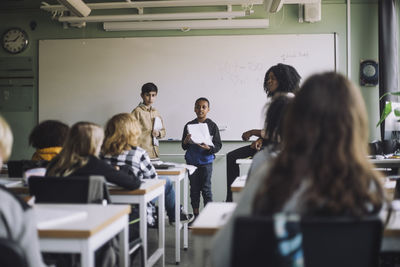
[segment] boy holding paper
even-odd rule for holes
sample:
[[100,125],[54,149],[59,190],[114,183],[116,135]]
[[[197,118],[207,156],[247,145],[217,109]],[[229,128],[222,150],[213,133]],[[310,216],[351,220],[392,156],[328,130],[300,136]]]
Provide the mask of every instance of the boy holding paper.
[[154,102],[158,92],[157,86],[153,83],[150,82],[143,85],[141,89],[141,96],[143,101],[132,111],[132,114],[137,121],[139,122],[141,129],[142,134],[139,137],[138,142],[138,146],[146,150],[150,158],[159,158],[158,139],[163,138],[166,134],[165,128],[161,117],[157,110],[152,106]]
[[186,163],[197,167],[196,171],[191,175],[189,175],[190,185],[190,197],[194,215],[197,217],[199,213],[200,193],[201,191],[203,197],[204,207],[207,203],[212,201],[211,179],[212,173],[212,163],[215,158],[215,154],[221,149],[222,145],[218,127],[212,120],[207,118],[207,114],[210,106],[208,99],[203,97],[196,100],[194,110],[197,116],[197,118],[187,123],[184,128],[182,139],[182,148],[186,150],[185,157]]

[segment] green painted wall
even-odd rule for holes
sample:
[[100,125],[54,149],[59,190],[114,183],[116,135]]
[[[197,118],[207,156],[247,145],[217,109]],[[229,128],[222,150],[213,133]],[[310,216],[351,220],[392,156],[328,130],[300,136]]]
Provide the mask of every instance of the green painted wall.
[[[10,56],[0,49],[0,57],[33,57],[35,74],[37,83],[38,57],[38,40],[45,39],[85,38],[167,36],[214,35],[257,34],[320,33],[331,33],[336,32],[338,36],[338,70],[342,73],[346,74],[346,5],[344,0],[332,0],[322,1],[322,21],[312,24],[298,22],[298,10],[297,5],[286,5],[279,13],[269,15],[270,23],[269,29],[261,30],[256,29],[248,30],[199,30],[186,32],[176,31],[149,31],[127,32],[103,32],[101,23],[89,24],[85,29],[64,29],[61,24],[52,20],[50,14],[39,9],[39,1],[29,1],[29,8],[16,7],[0,4],[0,33],[11,27],[19,27],[26,30],[30,38],[30,44],[27,50],[16,56]],[[353,0],[351,7],[351,62],[351,79],[358,85],[359,62],[363,59],[378,59],[378,8],[376,0]],[[2,112],[3,116],[9,121],[14,131],[15,141],[12,159],[29,158],[33,151],[28,145],[27,138],[31,129],[37,122],[37,88],[35,88],[33,112]],[[226,177],[225,153],[245,144],[241,142],[224,142],[222,151],[215,161],[213,179],[213,189],[215,201],[221,201],[225,199]],[[378,119],[378,87],[362,87],[361,91],[367,104],[370,123],[371,140],[379,137],[378,132],[374,125]],[[172,142],[161,142],[161,154],[183,154],[180,143]],[[262,8],[257,7],[253,18],[261,18],[266,16]],[[183,156],[166,156],[162,158],[167,161],[183,161]],[[37,22],[36,30],[31,30],[29,24],[33,21]]]

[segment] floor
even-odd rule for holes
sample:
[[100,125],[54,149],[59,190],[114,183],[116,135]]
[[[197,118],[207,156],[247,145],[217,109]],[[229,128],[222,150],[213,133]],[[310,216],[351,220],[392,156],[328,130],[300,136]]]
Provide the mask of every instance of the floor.
[[[182,249],[183,243],[183,229],[181,232],[181,261],[179,265],[176,265],[175,258],[175,228],[167,223],[165,225],[165,267],[174,267],[178,266],[181,267],[193,267],[193,263],[192,261],[194,252],[193,249],[193,236],[192,238],[190,229],[189,228],[188,243],[188,249],[186,250]],[[149,229],[148,238],[149,236],[149,249],[150,253],[155,250],[158,240],[157,229]],[[136,257],[134,262],[132,266],[140,266],[140,257]],[[157,262],[156,267],[162,267],[161,263]]]

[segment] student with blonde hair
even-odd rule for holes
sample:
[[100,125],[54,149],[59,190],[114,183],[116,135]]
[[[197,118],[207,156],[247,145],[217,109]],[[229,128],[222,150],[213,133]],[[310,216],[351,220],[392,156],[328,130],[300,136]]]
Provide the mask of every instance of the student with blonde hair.
[[[36,220],[32,209],[24,202],[11,192],[4,187],[0,186],[0,237],[7,239],[18,244],[24,252],[28,265],[32,267],[44,267],[41,254],[39,250],[39,243],[35,220]],[[0,166],[2,166],[3,161],[7,161],[11,153],[13,138],[9,125],[1,116],[0,119]]]
[[104,133],[102,128],[96,124],[89,122],[78,122],[71,127],[62,150],[50,163],[45,176],[57,176],[61,177],[70,176],[80,176],[101,175],[105,177],[107,181],[131,190],[139,188],[141,182],[139,178],[132,174],[117,170],[104,162],[98,158],[102,142],[104,137]]
[[[105,139],[102,146],[102,159],[113,166],[122,166],[126,165],[130,167],[135,176],[144,179],[150,179],[157,178],[157,174],[154,167],[151,163],[149,156],[145,150],[138,146],[138,138],[141,133],[140,126],[134,116],[128,113],[121,113],[114,116],[107,122],[105,132]],[[165,204],[168,217],[171,224],[175,223],[175,192],[171,181],[165,176],[166,183],[165,188]],[[188,222],[194,217],[184,213],[181,209],[180,220],[182,222]]]
[[138,146],[138,139],[141,133],[141,130],[139,125],[135,118],[129,113],[121,113],[113,116],[107,123],[105,129],[105,136],[102,147],[101,154],[101,158],[113,166],[121,166],[126,165],[130,166],[133,172],[139,179],[152,179],[157,177],[155,169],[151,163],[149,156],[145,150]]

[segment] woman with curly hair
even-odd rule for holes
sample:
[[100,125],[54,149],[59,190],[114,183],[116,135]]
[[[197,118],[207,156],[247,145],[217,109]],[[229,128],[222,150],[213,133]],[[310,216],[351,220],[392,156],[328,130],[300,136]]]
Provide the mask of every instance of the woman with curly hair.
[[[289,96],[294,96],[299,87],[301,77],[293,66],[280,63],[279,64],[272,66],[265,74],[263,86],[268,97],[266,108],[267,110],[271,100],[280,95],[285,94]],[[228,153],[226,162],[227,168],[227,191],[226,202],[232,202],[232,193],[230,186],[239,174],[239,167],[236,163],[236,160],[253,156],[258,151],[265,145],[263,141],[265,137],[265,130],[253,129],[242,133],[242,139],[247,142],[251,136],[256,136],[260,138],[250,145],[239,148]]]

